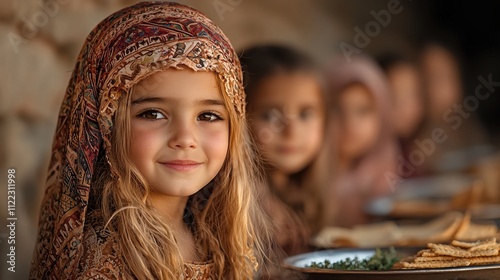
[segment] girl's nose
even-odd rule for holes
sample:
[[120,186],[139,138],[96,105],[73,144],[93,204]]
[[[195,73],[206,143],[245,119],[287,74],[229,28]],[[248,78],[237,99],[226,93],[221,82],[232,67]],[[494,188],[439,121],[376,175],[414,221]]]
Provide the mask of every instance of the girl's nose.
[[193,149],[197,147],[197,143],[195,135],[195,129],[194,125],[186,121],[179,121],[171,126],[170,135],[168,142],[168,147],[175,149]]
[[291,117],[287,118],[283,125],[283,134],[290,137],[293,136],[295,136],[298,132],[298,122],[297,118],[289,118]]

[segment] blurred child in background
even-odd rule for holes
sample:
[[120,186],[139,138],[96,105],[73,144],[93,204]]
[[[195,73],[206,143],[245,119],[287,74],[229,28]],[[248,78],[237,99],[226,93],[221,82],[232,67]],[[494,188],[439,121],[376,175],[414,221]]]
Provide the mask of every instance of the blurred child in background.
[[326,113],[325,100],[320,76],[312,60],[305,54],[283,46],[268,45],[249,48],[241,53],[240,58],[244,74],[244,84],[247,95],[247,104],[250,126],[261,154],[265,162],[268,186],[271,194],[266,206],[270,215],[281,230],[277,235],[281,246],[289,255],[306,250],[308,236],[318,228],[317,221],[320,213],[317,190],[323,182],[321,168],[325,166],[319,163],[318,157],[324,142]]
[[435,128],[443,129],[447,141],[443,143],[437,143],[434,151],[427,154],[427,158],[419,168],[421,174],[432,174],[442,172],[463,170],[477,154],[473,147],[486,141],[485,134],[475,117],[474,110],[467,109],[475,105],[465,104],[460,57],[459,52],[452,40],[440,35],[440,40],[430,40],[422,47],[420,59],[424,81],[428,112],[424,128],[419,138],[429,138]]
[[[378,62],[386,74],[389,83],[391,100],[391,118],[393,125],[394,131],[398,138],[401,148],[402,155],[406,161],[409,161],[409,155],[412,150],[416,148],[415,143],[416,137],[421,129],[425,115],[423,89],[423,80],[417,63],[410,58],[397,53],[386,53],[378,58]],[[409,178],[418,174],[413,173],[411,174],[399,174]]]
[[327,73],[329,79],[330,93],[333,99],[332,134],[332,155],[330,159],[335,167],[332,178],[324,196],[325,212],[325,223],[329,225],[347,227],[367,222],[368,218],[364,213],[364,206],[371,198],[391,192],[393,182],[397,181],[397,158],[399,151],[394,133],[392,128],[389,91],[387,82],[382,72],[373,61],[364,57],[359,57],[348,63],[344,60],[335,60]]

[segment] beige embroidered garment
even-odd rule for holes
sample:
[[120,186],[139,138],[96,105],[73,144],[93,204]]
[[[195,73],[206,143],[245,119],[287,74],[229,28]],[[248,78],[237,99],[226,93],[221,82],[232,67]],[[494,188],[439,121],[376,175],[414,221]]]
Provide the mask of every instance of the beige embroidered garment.
[[[33,258],[30,279],[135,279],[127,271],[114,236],[106,229],[98,210],[89,209],[89,196],[94,190],[91,185],[99,153],[104,151],[107,156],[111,148],[110,135],[113,125],[113,116],[120,99],[128,95],[132,86],[142,79],[156,72],[169,68],[187,67],[196,71],[213,71],[217,73],[224,91],[230,98],[238,114],[244,116],[244,94],[242,89],[241,72],[236,55],[227,38],[217,26],[200,12],[180,4],[163,2],[142,2],[114,13],[99,24],[88,36],[80,53],[60,110],[46,185],[46,191],[41,210],[37,243]],[[184,279],[211,279],[212,263],[185,263]],[[111,172],[116,172],[111,165]]]

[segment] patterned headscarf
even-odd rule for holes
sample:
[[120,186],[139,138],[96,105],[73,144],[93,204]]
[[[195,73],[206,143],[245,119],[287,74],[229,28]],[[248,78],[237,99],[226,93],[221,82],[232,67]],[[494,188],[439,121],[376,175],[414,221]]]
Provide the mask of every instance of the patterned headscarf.
[[[108,156],[111,146],[110,139],[113,126],[113,116],[121,99],[130,94],[131,88],[141,80],[157,72],[170,68],[187,68],[197,71],[213,71],[217,74],[222,86],[223,93],[228,95],[239,117],[244,118],[244,96],[241,71],[238,59],[227,38],[217,26],[203,14],[189,7],[175,3],[159,2],[142,2],[119,11],[109,16],[94,28],[87,38],[80,53],[61,107],[52,150],[52,155],[46,185],[46,191],[41,210],[37,243],[35,250],[30,279],[46,279],[56,277],[62,279],[70,279],[73,271],[77,269],[79,259],[82,253],[82,244],[92,178],[100,150],[104,150]],[[112,165],[112,173],[116,172]]]

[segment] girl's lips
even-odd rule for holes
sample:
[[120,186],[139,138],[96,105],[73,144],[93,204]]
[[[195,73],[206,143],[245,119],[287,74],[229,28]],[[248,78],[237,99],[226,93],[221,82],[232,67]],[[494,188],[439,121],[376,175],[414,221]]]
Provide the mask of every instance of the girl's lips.
[[161,164],[171,169],[178,171],[189,171],[194,169],[201,165],[202,163],[194,161],[188,160],[175,160],[173,161],[161,162]]
[[290,154],[299,152],[301,150],[297,147],[288,147],[282,146],[277,149],[279,153],[286,154]]

